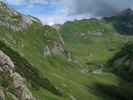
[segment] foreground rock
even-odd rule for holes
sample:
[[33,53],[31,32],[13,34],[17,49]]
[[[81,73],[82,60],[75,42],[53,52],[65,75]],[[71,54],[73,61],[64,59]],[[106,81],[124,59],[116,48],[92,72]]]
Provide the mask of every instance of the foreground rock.
[[[0,78],[6,82],[8,82],[5,84],[7,84],[6,88],[4,87],[5,88],[0,88],[0,100],[6,100],[6,96],[7,98],[8,96],[14,100],[35,100],[35,99],[32,95],[32,94],[28,88],[27,85],[26,81],[19,73],[15,72],[15,68],[13,63],[11,59],[5,54],[3,53],[5,52],[0,51],[0,76],[1,76]],[[9,89],[13,89],[14,90],[14,94],[13,94],[9,93]],[[8,95],[10,94],[10,96]]]

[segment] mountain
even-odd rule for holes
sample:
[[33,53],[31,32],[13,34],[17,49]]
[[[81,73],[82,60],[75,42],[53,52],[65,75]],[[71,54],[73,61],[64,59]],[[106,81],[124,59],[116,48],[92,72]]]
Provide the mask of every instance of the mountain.
[[13,9],[9,8],[6,4],[1,1],[0,4],[0,9],[1,15],[0,13],[0,18],[1,22],[0,20],[0,25],[8,27],[13,30],[16,31],[20,31],[27,28],[29,26],[34,22],[41,23],[38,19],[31,16],[28,16],[21,14]]
[[[20,76],[16,79],[19,79],[23,83],[21,79],[25,80],[24,84],[20,85],[20,87],[24,85],[26,91],[23,91],[24,94],[31,94],[34,99],[39,100],[103,100],[131,100],[133,99],[132,95],[133,89],[132,83],[131,83],[112,70],[118,65],[113,65],[108,66],[108,62],[120,51],[122,47],[125,47],[126,43],[133,41],[132,28],[128,26],[132,25],[132,17],[125,16],[121,15],[117,15],[100,19],[93,19],[76,20],[72,22],[67,22],[62,25],[55,25],[51,27],[46,25],[42,25],[42,24],[38,19],[31,16],[24,15],[12,9],[4,3],[0,1],[0,49],[8,59],[14,66],[14,68],[6,73],[4,71],[4,76],[9,73],[9,77],[4,78],[0,76],[0,97],[8,97],[7,100],[18,98],[18,100],[22,96],[18,96],[18,92],[14,86],[14,82],[16,82],[16,80],[10,82],[8,79],[11,80],[15,78],[11,75],[10,76],[10,71],[16,76]],[[1,68],[3,68],[2,59],[0,59],[0,74],[2,74]],[[10,65],[6,64],[8,61],[3,66],[9,65],[5,68],[10,68]],[[32,98],[27,100],[33,100]]]
[[120,12],[117,16],[127,16],[125,17],[129,16],[133,16],[133,10],[129,8],[126,9]]
[[115,30],[121,34],[126,35],[132,35],[133,31],[133,26],[132,28],[133,21],[132,16],[133,18],[133,10],[128,8],[128,9],[125,10],[120,12],[120,13],[114,16],[108,18],[104,18],[105,20],[111,22],[112,23],[114,28],[115,28]]
[[131,82],[132,82],[132,77],[131,77],[133,73],[133,65],[132,61],[133,49],[133,44],[132,43],[128,43],[124,45],[120,50],[120,51],[117,52],[112,58],[113,59],[109,59],[108,63],[107,61],[107,66],[114,66],[110,68],[112,69],[111,70],[116,74],[128,81]]

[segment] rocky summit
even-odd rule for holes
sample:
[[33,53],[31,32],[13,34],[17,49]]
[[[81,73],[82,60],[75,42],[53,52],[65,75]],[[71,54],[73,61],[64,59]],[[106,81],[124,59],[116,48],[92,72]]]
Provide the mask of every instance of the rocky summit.
[[18,12],[11,8],[1,1],[0,4],[0,13],[1,11],[0,16],[0,25],[3,26],[9,27],[11,29],[15,31],[21,31],[25,29],[34,22],[41,23],[37,18],[31,16],[27,16]]

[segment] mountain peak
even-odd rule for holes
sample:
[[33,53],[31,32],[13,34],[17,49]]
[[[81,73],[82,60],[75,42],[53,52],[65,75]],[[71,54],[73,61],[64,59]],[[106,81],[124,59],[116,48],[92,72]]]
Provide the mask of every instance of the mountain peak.
[[124,10],[119,13],[118,15],[123,16],[133,16],[133,10],[130,8],[128,8]]
[[5,26],[9,25],[11,29],[15,31],[19,31],[21,30],[28,29],[26,28],[32,24],[32,23],[36,22],[41,24],[40,20],[34,17],[27,15],[22,14],[17,11],[6,4],[5,2],[1,1],[0,2],[0,25],[3,26],[1,25]]

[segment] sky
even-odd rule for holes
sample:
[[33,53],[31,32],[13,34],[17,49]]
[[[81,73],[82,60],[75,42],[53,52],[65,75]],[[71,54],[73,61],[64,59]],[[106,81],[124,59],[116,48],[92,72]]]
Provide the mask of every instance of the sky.
[[27,15],[31,15],[37,17],[45,24],[51,25],[56,24],[62,24],[67,21],[78,19],[81,19],[95,17],[110,16],[115,14],[127,8],[132,8],[133,6],[133,0],[0,0],[5,2],[13,8],[20,12],[21,12]]

